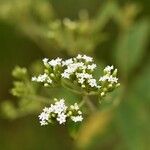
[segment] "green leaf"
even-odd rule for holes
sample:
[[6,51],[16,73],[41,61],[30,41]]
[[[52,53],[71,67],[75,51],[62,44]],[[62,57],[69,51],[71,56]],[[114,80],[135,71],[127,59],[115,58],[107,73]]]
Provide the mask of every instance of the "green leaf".
[[110,1],[106,3],[99,11],[96,17],[94,26],[94,30],[97,31],[98,31],[104,28],[110,19],[111,19],[116,16],[117,16],[118,12],[119,12],[119,8],[117,3],[113,1]]
[[85,120],[81,127],[77,136],[76,143],[79,148],[87,148],[91,143],[93,139],[96,135],[103,135],[105,132],[107,128],[107,126],[110,122],[112,118],[112,111],[113,110],[109,109],[105,111],[97,112],[93,113],[90,117]]
[[149,91],[150,87],[150,80],[149,76],[150,72],[150,65],[147,65],[144,69],[141,75],[138,76],[133,84],[129,87],[128,92],[129,93],[125,95],[124,100],[118,111],[118,119],[116,123],[117,125],[117,129],[120,130],[121,137],[123,142],[126,146],[128,150],[145,150],[149,147],[150,147],[149,141],[150,137],[150,122],[149,118],[150,102],[150,95]]
[[147,21],[141,20],[138,22],[133,26],[127,30],[128,31],[122,33],[119,37],[118,41],[117,41],[115,57],[116,57],[116,61],[117,65],[121,68],[119,69],[122,73],[122,75],[126,77],[130,73],[139,65],[141,60],[143,57],[145,50],[146,43],[148,38],[147,39],[148,35],[149,24]]
[[16,119],[17,115],[18,115],[17,112],[16,108],[15,107],[11,101],[7,100],[6,100],[2,103],[1,104],[0,108],[2,117],[5,117],[11,119]]

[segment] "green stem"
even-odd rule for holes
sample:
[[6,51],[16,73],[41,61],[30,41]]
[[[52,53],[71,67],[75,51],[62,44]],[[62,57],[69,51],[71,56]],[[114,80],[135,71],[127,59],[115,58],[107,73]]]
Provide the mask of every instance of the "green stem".
[[83,95],[85,96],[83,98],[86,103],[92,112],[98,111],[97,110],[96,106],[91,102],[91,101],[87,95]]
[[85,100],[83,99],[79,104],[80,109],[85,103]]
[[81,92],[76,90],[71,88],[72,87],[68,87],[64,82],[62,82],[62,86],[67,89],[74,93],[81,95],[83,93]]
[[25,98],[29,99],[42,102],[42,103],[46,103],[49,104],[50,100],[50,99],[40,96],[39,96],[31,95],[33,96],[28,96]]

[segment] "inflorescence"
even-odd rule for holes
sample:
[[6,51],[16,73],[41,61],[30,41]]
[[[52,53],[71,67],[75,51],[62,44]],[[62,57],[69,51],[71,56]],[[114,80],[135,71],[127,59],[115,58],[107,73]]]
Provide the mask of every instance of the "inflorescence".
[[55,104],[51,104],[51,106],[50,107],[46,107],[42,110],[44,111],[39,115],[40,123],[42,125],[48,125],[48,123],[53,123],[58,122],[60,124],[66,124],[64,123],[68,120],[70,120],[74,122],[81,122],[83,120],[82,113],[79,109],[79,107],[77,103],[73,104],[75,105],[70,105],[69,107],[65,104],[65,100],[64,99],[60,99],[60,100],[55,99]]
[[[32,81],[39,82],[43,83],[45,87],[53,87],[59,85],[72,89],[80,94],[87,95],[97,95],[100,97],[104,97],[107,93],[112,91],[121,84],[119,83],[118,82],[117,73],[117,69],[114,68],[114,66],[106,66],[103,71],[103,73],[99,78],[99,79],[94,78],[94,72],[97,67],[98,66],[94,63],[93,58],[85,55],[78,54],[77,57],[69,58],[71,59],[63,60],[63,59],[58,57],[58,58],[50,60],[47,58],[43,58],[43,62],[45,69],[44,68],[44,73],[36,77],[32,77]],[[63,99],[58,102],[56,102],[55,105],[51,105],[51,107],[47,108],[44,109],[42,114],[39,117],[41,121],[41,125],[45,125],[49,122],[53,122],[53,120],[57,120],[60,124],[65,123],[67,118],[71,117],[71,120],[75,122],[82,121],[82,115],[81,115],[77,113],[77,116],[72,115],[72,110],[69,108],[73,106],[71,106],[68,108],[65,104]],[[67,113],[71,113],[70,117]],[[76,89],[75,90],[72,88],[76,87]]]
[[79,87],[83,90],[87,92],[97,92],[101,95],[103,95],[108,91],[112,90],[113,89],[119,85],[118,80],[117,76],[116,78],[117,73],[117,69],[113,69],[115,68],[112,66],[108,66],[104,69],[103,73],[104,72],[103,76],[99,77],[99,81],[95,79],[93,74],[97,66],[93,61],[93,58],[85,55],[80,55],[80,54],[76,57],[65,60],[61,60],[63,59],[58,57],[58,58],[50,60],[46,58],[43,59],[43,63],[45,67],[45,69],[44,74],[42,74],[37,77],[32,77],[32,81],[44,83],[44,86],[54,86],[59,84],[64,81],[67,81]]

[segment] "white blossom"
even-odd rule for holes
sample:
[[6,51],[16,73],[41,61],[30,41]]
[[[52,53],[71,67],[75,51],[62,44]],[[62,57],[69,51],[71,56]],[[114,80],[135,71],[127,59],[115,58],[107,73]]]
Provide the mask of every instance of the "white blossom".
[[85,80],[84,78],[78,78],[78,83],[82,84],[86,81]]
[[80,54],[78,54],[76,58],[78,59],[82,59],[82,55]]
[[99,81],[105,81],[109,79],[109,76],[107,75],[103,75],[105,76],[100,77]]
[[82,56],[81,54],[78,54],[76,58],[80,60],[83,59],[87,62],[92,62],[93,60],[93,58],[85,55]]
[[56,120],[60,123],[59,124],[65,123],[66,121],[66,117],[68,116],[63,113],[62,113],[58,115]]
[[49,114],[47,112],[43,112],[39,115],[39,119],[42,120],[48,120]]
[[114,77],[111,75],[108,80],[109,82],[116,83],[118,82],[118,78]]
[[52,81],[49,76],[45,73],[42,75],[37,76],[39,77],[32,77],[32,81],[39,82],[46,82],[51,84],[52,82]]
[[58,101],[54,104],[56,105],[51,106],[53,107],[53,112],[57,114],[61,114],[61,113],[66,111],[67,107],[64,102],[64,99],[60,99],[60,101]]
[[104,71],[109,72],[114,69],[114,66],[112,65],[113,66],[109,66],[105,67]]
[[92,78],[92,75],[87,73],[76,73],[76,77],[79,78],[88,79]]
[[101,77],[100,77],[99,81],[108,81],[112,83],[117,83],[118,82],[118,78],[116,77],[111,76],[113,75],[108,76],[110,75],[105,75]]
[[53,59],[52,60],[48,62],[50,66],[55,67],[58,65],[62,65],[61,64],[62,59],[58,57],[59,58]]
[[84,118],[80,115],[76,116],[72,116],[71,119],[72,121],[77,122],[81,122],[83,119]]
[[88,69],[93,71],[96,67],[96,64],[90,64],[92,65],[88,65],[87,68]]
[[49,123],[44,120],[41,120],[40,122],[41,126],[45,125],[49,125],[47,124]]
[[96,79],[88,79],[88,82],[91,87],[97,87],[97,84]]
[[[82,117],[82,113],[79,109],[79,107],[77,103],[75,103],[68,108],[68,106],[66,106],[65,101],[64,99],[60,99],[58,102],[57,98],[55,104],[51,104],[50,107],[46,107],[44,108],[42,113],[39,116],[39,118],[41,126],[46,125],[50,122],[51,122],[51,118],[53,118],[53,120],[55,119],[59,124],[63,124],[67,121],[67,117],[69,117],[67,113],[69,112],[67,111],[72,111],[72,115],[75,112],[74,117],[76,117],[76,116],[78,117],[73,119],[76,120],[73,122],[77,122],[78,120],[82,120],[80,119],[79,118]],[[80,115],[80,117],[77,116],[78,115],[75,115],[76,114]],[[70,117],[72,117],[71,115]]]
[[84,54],[82,58],[87,62],[92,62],[93,60],[93,58],[85,55]]
[[60,77],[69,79],[70,77],[70,73],[66,72],[65,72],[60,75],[62,76]]
[[51,84],[52,82],[52,81],[48,76],[47,81],[47,82]]
[[66,66],[72,64],[73,62],[72,58],[71,58],[69,59],[68,59],[64,61],[62,61],[62,66]]
[[79,107],[77,103],[75,103],[75,104],[70,106],[71,109],[74,110],[79,110]]
[[48,60],[48,58],[44,58],[43,61],[44,65],[47,65],[48,63],[49,58]]
[[83,113],[79,110],[78,113],[80,115]]
[[45,80],[49,77],[48,76],[45,72],[43,75],[39,75],[38,77],[32,77],[32,81],[41,82],[47,81]]
[[74,74],[77,70],[77,69],[81,69],[85,68],[84,63],[82,62],[78,62],[76,63],[72,63],[68,64],[68,66],[67,67],[61,75],[63,78],[68,78],[68,80],[70,76]]

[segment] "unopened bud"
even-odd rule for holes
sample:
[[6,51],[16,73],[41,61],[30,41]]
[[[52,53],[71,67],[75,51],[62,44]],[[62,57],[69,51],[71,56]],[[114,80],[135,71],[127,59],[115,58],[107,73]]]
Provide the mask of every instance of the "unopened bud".
[[101,95],[102,97],[105,96],[105,92],[102,92]]
[[115,69],[112,75],[112,76],[116,77],[117,75],[118,70],[116,69]]

